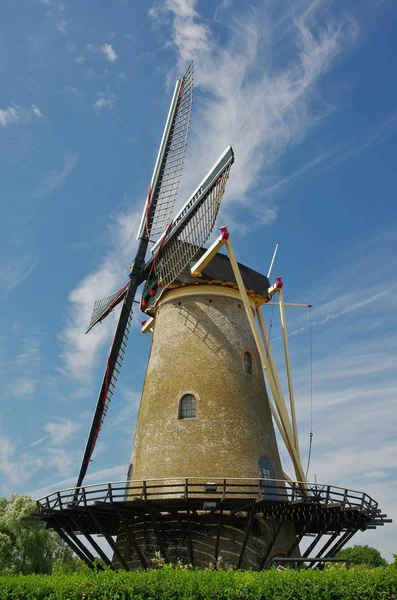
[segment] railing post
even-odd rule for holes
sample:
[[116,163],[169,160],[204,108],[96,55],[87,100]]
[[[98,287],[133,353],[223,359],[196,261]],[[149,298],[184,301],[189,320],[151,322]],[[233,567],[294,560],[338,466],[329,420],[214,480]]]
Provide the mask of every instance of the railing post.
[[57,496],[59,504],[59,509],[62,510],[62,500],[60,492],[58,490],[57,495]]
[[227,497],[226,496],[226,490],[227,488],[226,479],[223,479],[223,498]]
[[108,496],[109,494],[110,503],[113,503],[113,496],[112,487],[111,483],[108,483]]
[[86,491],[84,487],[82,488],[80,488],[80,493],[82,492],[84,506],[86,507],[87,506],[87,502]]
[[330,489],[330,485],[328,485],[326,489],[326,498],[325,505],[327,508],[328,502],[329,504]]
[[295,486],[296,482],[294,482],[296,481],[292,482],[291,491],[291,501],[294,501],[295,499]]
[[147,486],[146,481],[143,481],[143,490],[144,500],[147,501]]
[[187,501],[189,496],[188,485],[188,478],[185,478],[185,489],[184,496],[185,494],[185,498]]

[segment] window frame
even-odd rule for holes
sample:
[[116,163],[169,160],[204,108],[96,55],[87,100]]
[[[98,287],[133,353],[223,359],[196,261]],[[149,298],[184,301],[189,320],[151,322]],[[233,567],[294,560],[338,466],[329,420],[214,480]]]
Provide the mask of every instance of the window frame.
[[[254,360],[252,352],[248,349],[243,350],[243,363],[244,373],[248,375],[252,375],[254,371]],[[248,361],[247,362],[246,357],[248,357]]]
[[[178,404],[178,419],[181,420],[189,420],[197,418],[197,399],[196,395],[191,392],[185,392],[180,398]],[[183,413],[183,401],[188,398],[193,398],[194,402],[194,415],[183,416],[182,411]]]

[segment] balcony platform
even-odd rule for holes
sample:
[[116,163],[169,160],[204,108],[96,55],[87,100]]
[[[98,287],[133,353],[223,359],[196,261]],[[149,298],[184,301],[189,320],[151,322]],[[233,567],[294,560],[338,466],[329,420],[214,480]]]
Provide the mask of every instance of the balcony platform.
[[[217,564],[221,553],[228,557],[228,566],[261,570],[268,567],[281,547],[283,556],[297,555],[299,543],[307,536],[314,538],[302,556],[333,557],[359,530],[374,529],[392,521],[381,511],[376,501],[365,493],[329,485],[254,479],[177,478],[173,479],[105,483],[58,491],[38,500],[36,519],[48,528],[54,529],[79,557],[92,567],[96,556],[100,556],[108,566],[129,570],[136,568],[150,568],[156,552],[160,552],[165,562],[174,562],[176,546],[181,554],[182,561],[200,567],[210,562]],[[105,538],[114,553],[111,561],[93,537],[98,534]],[[279,545],[283,530],[293,527],[294,535],[288,535],[288,547]],[[224,542],[228,531],[234,531],[232,538]]]

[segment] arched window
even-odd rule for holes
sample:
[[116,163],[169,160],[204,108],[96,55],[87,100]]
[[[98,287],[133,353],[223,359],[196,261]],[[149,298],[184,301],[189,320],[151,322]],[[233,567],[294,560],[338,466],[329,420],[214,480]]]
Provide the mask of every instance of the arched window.
[[250,352],[246,351],[244,353],[244,369],[245,373],[250,374],[252,374],[252,356]]
[[275,472],[273,467],[270,461],[267,457],[260,457],[259,461],[259,465],[261,474],[262,482],[262,487],[265,495],[265,499],[274,500],[282,500],[280,496],[282,492],[281,486],[279,491],[277,488],[277,482],[271,481],[267,483],[266,480],[275,480]]
[[188,418],[192,418],[196,417],[196,401],[195,397],[191,394],[187,394],[182,397],[180,403],[179,418],[182,419]]

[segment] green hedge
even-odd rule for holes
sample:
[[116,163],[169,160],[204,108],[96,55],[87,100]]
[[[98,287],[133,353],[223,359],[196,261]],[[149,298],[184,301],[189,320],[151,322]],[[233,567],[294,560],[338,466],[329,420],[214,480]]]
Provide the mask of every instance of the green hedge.
[[160,570],[145,572],[101,572],[88,574],[48,576],[38,575],[0,577],[0,600],[16,599],[21,600],[161,600],[208,600],[212,599],[227,600],[235,599],[246,600],[359,600],[368,599],[397,600],[397,570],[389,568],[380,568],[369,570],[334,570],[319,572],[302,571],[298,572],[293,571],[277,572],[272,570],[264,573],[248,572],[226,572],[174,570],[165,568]]

